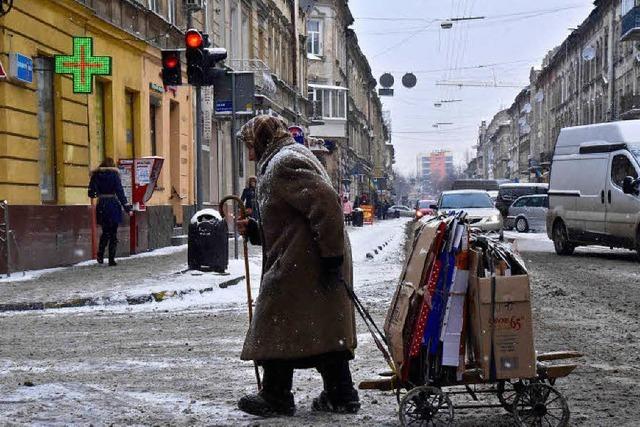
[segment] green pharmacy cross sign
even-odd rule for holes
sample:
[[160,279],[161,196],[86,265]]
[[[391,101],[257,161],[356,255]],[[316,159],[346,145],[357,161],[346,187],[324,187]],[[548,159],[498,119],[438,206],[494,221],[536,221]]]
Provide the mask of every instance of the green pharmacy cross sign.
[[87,37],[73,37],[73,56],[55,55],[55,73],[60,74],[71,74],[73,77],[73,93],[79,93],[90,94],[93,90],[93,77],[97,75],[111,75],[112,69],[112,58],[107,56],[93,56],[93,38]]

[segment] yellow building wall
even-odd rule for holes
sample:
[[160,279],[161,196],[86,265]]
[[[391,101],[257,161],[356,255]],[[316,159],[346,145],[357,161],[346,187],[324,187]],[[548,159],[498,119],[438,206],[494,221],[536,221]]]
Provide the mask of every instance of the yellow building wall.
[[[112,75],[99,77],[105,84],[105,153],[117,160],[126,157],[126,122],[125,91],[135,93],[134,114],[134,133],[135,155],[139,157],[151,155],[150,122],[149,104],[151,95],[161,102],[160,115],[156,128],[157,154],[165,159],[158,190],[149,204],[174,204],[174,213],[181,217],[181,204],[191,204],[193,199],[192,116],[190,87],[186,86],[178,88],[177,95],[150,90],[150,83],[162,88],[160,51],[94,16],[91,11],[76,2],[68,0],[31,0],[27,2],[16,2],[12,11],[0,20],[6,28],[0,36],[0,59],[8,72],[9,62],[8,52],[18,52],[33,58],[39,55],[72,54],[72,36],[86,36],[94,38],[94,56],[112,56]],[[34,72],[34,83],[24,84],[11,81],[0,81],[0,200],[6,199],[12,204],[41,204],[40,188],[38,105],[36,74]],[[91,170],[99,164],[95,110],[96,95],[73,94],[71,76],[56,75],[54,79],[55,143],[57,175],[57,204],[90,204],[86,191]],[[170,102],[179,108],[179,119],[170,120]],[[172,186],[185,198],[172,199]],[[180,156],[179,161],[171,161],[172,152]],[[178,145],[180,150],[172,150],[172,145]]]

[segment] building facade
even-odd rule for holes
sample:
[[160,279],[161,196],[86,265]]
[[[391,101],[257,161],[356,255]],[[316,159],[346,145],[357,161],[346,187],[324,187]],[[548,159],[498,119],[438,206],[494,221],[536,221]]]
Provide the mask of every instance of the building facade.
[[[634,0],[596,0],[591,14],[562,43],[547,54],[539,70],[531,69],[530,84],[519,93],[508,112],[512,132],[506,145],[510,147],[505,168],[501,156],[489,158],[487,154],[491,152],[488,147],[499,150],[499,146],[493,146],[487,141],[481,126],[475,163],[477,177],[488,177],[492,170],[495,177],[531,181],[547,181],[556,141],[560,131],[564,127],[640,118],[640,23],[640,5]],[[501,112],[494,117],[493,122],[505,115]]]
[[[145,212],[138,212],[138,246],[133,250],[140,251],[170,244],[172,224],[182,222],[182,206],[193,202],[193,172],[191,92],[187,87],[166,91],[162,84],[160,47],[182,44],[184,15],[173,0],[135,2],[123,0],[35,0],[27,2],[16,2],[11,12],[1,18],[0,59],[5,66],[19,56],[23,64],[33,60],[33,79],[19,79],[16,73],[0,83],[0,200],[6,200],[10,227],[9,240],[11,257],[7,257],[7,247],[0,248],[0,271],[37,268],[67,264],[91,258],[95,235],[92,231],[93,214],[87,192],[90,173],[107,155],[115,160],[156,155],[165,158],[157,189]],[[93,37],[94,56],[112,56],[112,74],[95,78],[92,94],[75,94],[71,76],[54,73],[53,54],[71,55],[74,36]],[[121,228],[119,249],[125,254],[129,251],[129,230],[126,226]]]
[[417,160],[417,183],[423,195],[435,194],[439,191],[443,190],[452,178],[454,174],[453,153],[447,150],[435,150],[429,153],[418,154],[416,158]]

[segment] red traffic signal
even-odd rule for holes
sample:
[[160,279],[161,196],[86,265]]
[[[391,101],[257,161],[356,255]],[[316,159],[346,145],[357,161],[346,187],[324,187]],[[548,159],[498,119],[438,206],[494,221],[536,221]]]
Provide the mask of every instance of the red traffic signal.
[[188,30],[185,36],[185,43],[188,48],[194,49],[198,49],[203,47],[204,41],[202,34],[196,30]]
[[178,86],[182,84],[182,73],[180,55],[180,50],[162,50],[162,78],[164,86]]

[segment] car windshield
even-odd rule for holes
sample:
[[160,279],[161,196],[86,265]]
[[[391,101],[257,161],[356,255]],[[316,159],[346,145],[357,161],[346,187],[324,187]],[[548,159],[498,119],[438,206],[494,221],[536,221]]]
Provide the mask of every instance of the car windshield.
[[461,193],[457,194],[443,194],[440,209],[453,209],[476,208],[492,208],[493,204],[488,194],[480,193]]

